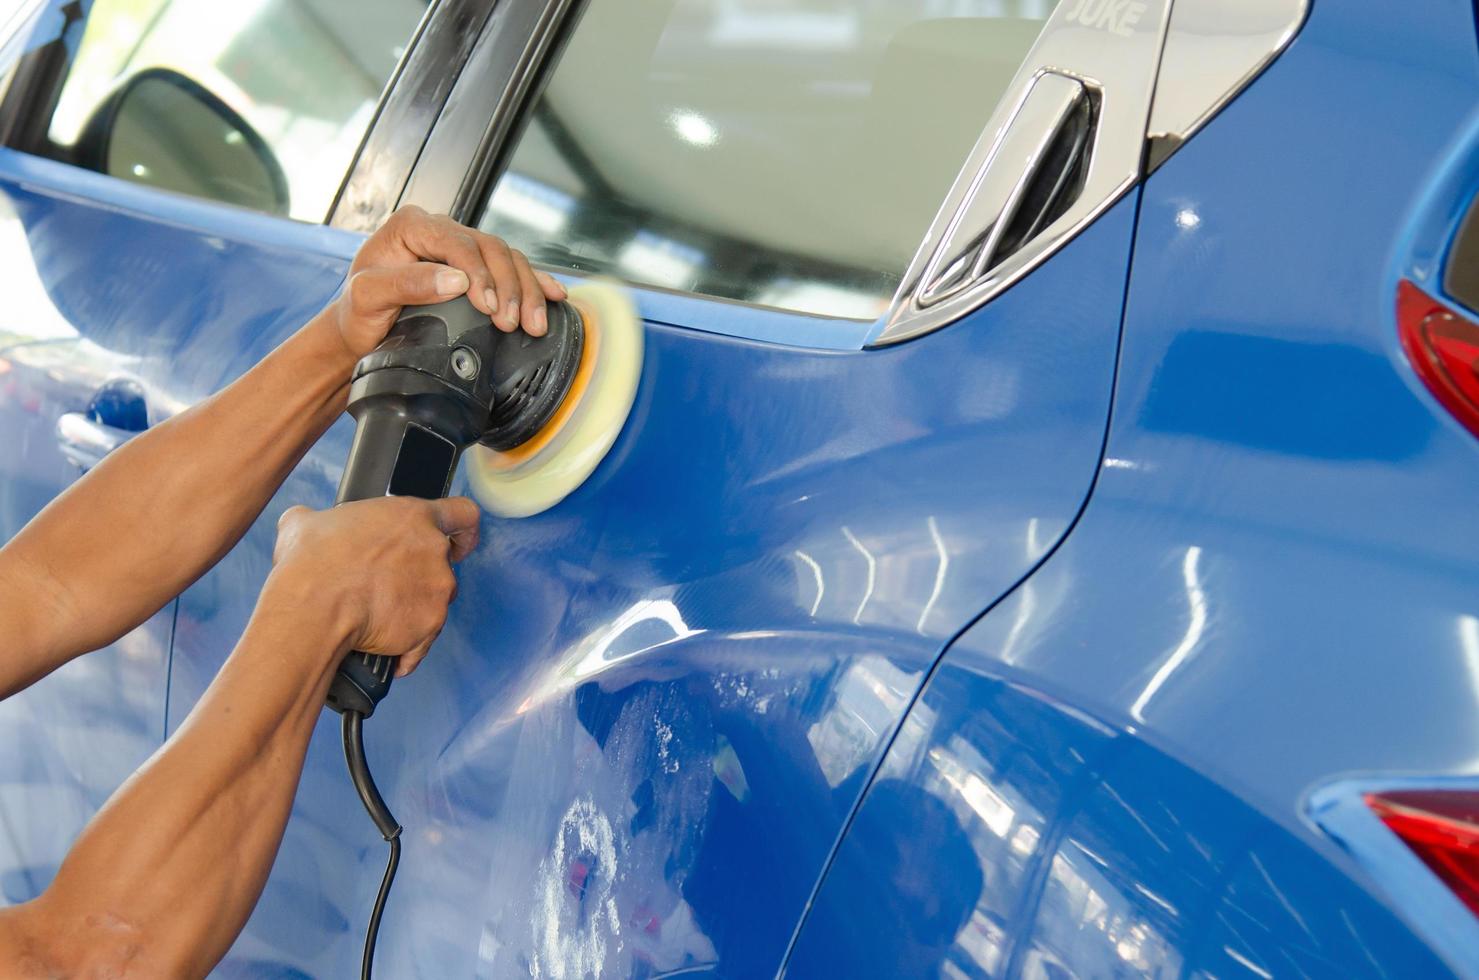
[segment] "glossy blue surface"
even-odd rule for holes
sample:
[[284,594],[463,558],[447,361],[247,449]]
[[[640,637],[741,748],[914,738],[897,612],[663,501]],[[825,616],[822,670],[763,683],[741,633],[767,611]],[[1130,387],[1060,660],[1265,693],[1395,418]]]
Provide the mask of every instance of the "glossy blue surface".
[[[1472,5],[1453,1],[1417,8],[1330,0],[1316,4],[1302,35],[1270,71],[1158,171],[1143,190],[1111,432],[1098,481],[1081,521],[1041,568],[962,637],[945,655],[878,772],[816,900],[789,963],[793,975],[953,975],[1431,976],[1476,972],[1479,928],[1386,830],[1351,810],[1351,784],[1439,784],[1475,770],[1479,712],[1478,445],[1422,390],[1398,349],[1394,311],[1399,276],[1430,285],[1457,219],[1479,181],[1473,93],[1479,80]],[[1345,802],[1329,827],[1332,793]]]
[[[350,236],[153,194],[68,167],[0,150],[0,262],[5,269],[6,297],[0,308],[0,540],[7,539],[79,474],[61,455],[54,428],[61,413],[86,411],[99,390],[118,378],[135,381],[144,393],[146,421],[158,421],[214,390],[223,370],[242,370],[250,361],[241,339],[283,333],[306,318],[333,293],[347,264],[341,255],[316,258],[311,249],[325,242],[354,242]],[[112,647],[78,659],[0,706],[0,865],[0,895],[7,904],[34,898],[48,883],[75,836],[117,786],[161,744],[165,730],[174,602]]]
[[[377,962],[385,976],[792,976],[1425,976],[1474,971],[1479,929],[1356,803],[1360,787],[1461,780],[1479,765],[1479,515],[1479,443],[1443,415],[1402,361],[1392,313],[1398,277],[1432,288],[1456,221],[1479,183],[1479,54],[1468,0],[1438,0],[1398,16],[1380,0],[1321,0],[1289,53],[1147,181],[1040,269],[958,325],[895,348],[858,352],[853,323],[795,333],[797,317],[651,292],[636,295],[650,332],[642,385],[629,427],[590,481],[555,510],[525,521],[488,521],[435,656],[366,725],[372,768],[408,833]],[[334,294],[358,238],[163,194],[0,151],[0,242],[12,295],[0,332],[0,535],[9,535],[71,479],[50,427],[117,375],[138,381],[155,422],[238,376]],[[275,519],[290,504],[329,504],[351,434],[344,421],[300,465],[241,545],[155,622],[0,707],[12,748],[0,758],[0,884],[8,902],[34,896],[83,820],[198,699],[243,627],[269,566]],[[351,976],[385,852],[345,777],[335,717],[325,715],[265,897],[218,977]]]
[[840,852],[788,966],[791,976],[935,977],[940,976],[1440,976],[1444,966],[1402,923],[1342,870],[1234,793],[1157,748],[1140,733],[1116,727],[1035,689],[967,667],[974,644],[953,652],[911,713]]
[[[735,976],[775,971],[823,865],[866,777],[941,644],[1017,581],[1057,540],[1082,505],[1104,436],[1133,202],[1124,202],[1059,258],[1059,263],[957,328],[893,350],[844,354],[768,346],[650,324],[642,387],[628,429],[592,479],[553,512],[520,522],[487,522],[482,548],[461,568],[461,596],[431,664],[379,708],[366,736],[377,778],[408,831],[405,857],[378,955],[391,975],[644,976],[698,964]],[[349,972],[385,856],[345,779],[334,719],[323,721],[277,870],[236,956],[291,964],[315,976]],[[268,568],[275,516],[292,502],[329,503],[351,430],[340,426],[301,465],[246,541],[181,600],[169,715],[178,720],[203,690],[247,616]]]

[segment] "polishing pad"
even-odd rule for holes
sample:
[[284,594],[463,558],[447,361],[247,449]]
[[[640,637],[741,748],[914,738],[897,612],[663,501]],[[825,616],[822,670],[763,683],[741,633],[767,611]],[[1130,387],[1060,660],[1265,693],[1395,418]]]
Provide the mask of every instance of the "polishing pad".
[[490,512],[501,517],[525,517],[547,510],[561,501],[590,475],[614,443],[631,411],[641,372],[644,346],[642,324],[625,292],[613,284],[594,282],[571,288],[567,302],[579,312],[585,329],[584,346],[566,398],[542,428],[522,444],[500,452],[477,444],[465,456],[472,495]]

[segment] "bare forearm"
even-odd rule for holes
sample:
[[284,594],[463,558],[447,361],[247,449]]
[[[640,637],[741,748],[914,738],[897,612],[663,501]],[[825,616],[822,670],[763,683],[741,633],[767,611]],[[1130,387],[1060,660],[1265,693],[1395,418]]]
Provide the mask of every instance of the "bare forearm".
[[236,543],[304,452],[342,412],[353,360],[327,316],[321,315],[232,385],[198,405],[130,441],[53,502],[0,552],[0,579],[30,581],[29,591],[51,607],[26,649],[32,661],[13,674],[0,673],[0,695],[19,689],[77,654],[103,646],[139,624],[197,578]]
[[127,963],[134,976],[203,976],[224,955],[250,913],[264,885],[288,817],[310,735],[320,713],[331,672],[347,642],[340,631],[281,610],[312,608],[303,598],[278,595],[262,606],[279,610],[275,615],[258,614],[217,678],[176,735],[120,789],[83,832],[46,893],[0,926],[45,939],[36,943],[64,975]]

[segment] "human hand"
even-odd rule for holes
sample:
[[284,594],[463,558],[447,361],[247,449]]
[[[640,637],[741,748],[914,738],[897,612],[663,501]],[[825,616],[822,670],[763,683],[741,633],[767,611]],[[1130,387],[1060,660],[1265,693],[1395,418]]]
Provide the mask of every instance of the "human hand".
[[[347,503],[318,512],[299,506],[288,509],[279,521],[273,568],[263,592],[263,604],[283,595],[300,605],[307,601],[333,623],[348,650],[398,656],[396,678],[414,671],[440,632],[458,585],[451,566],[471,552],[478,542],[480,511],[468,497],[431,500],[409,497],[386,497]],[[343,647],[330,652],[341,656]]]
[[509,333],[521,326],[530,334],[539,337],[547,331],[546,300],[564,300],[567,291],[555,278],[533,269],[524,253],[509,247],[502,239],[459,224],[444,215],[432,215],[417,206],[401,207],[363,244],[351,265],[347,284],[332,306],[342,341],[356,359],[369,352],[383,340],[403,306],[445,302],[463,294],[501,330]]

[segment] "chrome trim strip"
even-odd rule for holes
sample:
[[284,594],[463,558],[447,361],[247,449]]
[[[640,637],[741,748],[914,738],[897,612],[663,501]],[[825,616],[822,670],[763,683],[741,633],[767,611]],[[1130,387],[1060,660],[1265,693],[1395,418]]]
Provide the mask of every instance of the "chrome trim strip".
[[1153,170],[1266,68],[1293,41],[1308,13],[1310,0],[1174,0],[1147,134],[1155,145],[1149,169]]
[[[1057,73],[1045,72],[1036,76],[977,176],[922,275],[916,303],[926,308],[964,289],[988,268],[1043,159],[1069,114],[1088,94],[1082,82]],[[968,255],[982,228],[989,228],[985,242],[978,245],[970,275],[956,280],[950,275]],[[998,159],[1022,162],[1019,169],[991,166]]]
[[[974,310],[1019,280],[1095,219],[1139,179],[1148,117],[1172,0],[1061,0],[971,153],[907,271],[880,332],[869,341],[870,348],[890,344],[928,333]],[[983,169],[1006,171],[991,181],[1015,181],[1031,161],[1018,154],[1014,159],[994,152],[997,145],[1007,146],[1006,134],[1033,85],[1045,71],[1074,78],[1099,94],[1099,114],[1083,190],[1069,209],[1018,250],[965,289],[927,306],[918,301],[928,267],[947,236],[977,236],[988,230],[957,218],[984,177]]]

